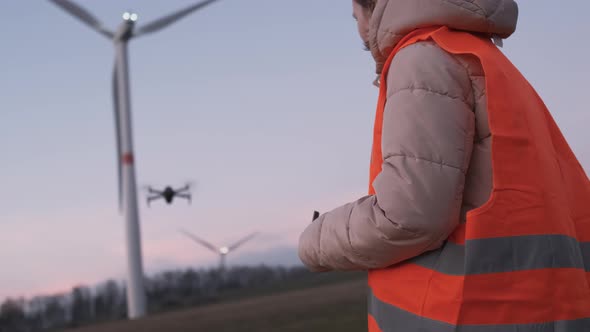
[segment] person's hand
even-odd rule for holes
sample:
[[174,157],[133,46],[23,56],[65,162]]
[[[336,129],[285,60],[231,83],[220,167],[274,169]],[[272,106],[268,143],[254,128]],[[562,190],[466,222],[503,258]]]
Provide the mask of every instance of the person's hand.
[[316,220],[318,217],[319,219],[320,213],[318,211],[314,211],[312,219],[312,222]]

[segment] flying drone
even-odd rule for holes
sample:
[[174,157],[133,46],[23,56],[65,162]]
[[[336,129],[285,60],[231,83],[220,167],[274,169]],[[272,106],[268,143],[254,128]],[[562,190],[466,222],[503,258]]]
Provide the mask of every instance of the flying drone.
[[192,196],[190,192],[192,185],[188,183],[181,188],[175,189],[171,186],[166,186],[163,190],[159,190],[152,188],[154,187],[148,186],[146,189],[148,193],[147,201],[147,205],[150,206],[151,202],[155,200],[162,199],[168,204],[172,204],[175,198],[180,198],[187,199],[188,202],[191,203]]

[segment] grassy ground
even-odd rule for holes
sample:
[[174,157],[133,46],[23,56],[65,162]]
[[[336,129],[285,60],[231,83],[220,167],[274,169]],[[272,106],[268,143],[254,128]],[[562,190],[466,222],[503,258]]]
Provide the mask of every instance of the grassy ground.
[[307,332],[321,331],[326,332],[334,331],[343,332],[362,331],[366,330],[366,282],[361,275],[324,275],[315,279],[307,280],[301,284],[290,284],[280,287],[274,286],[264,290],[258,290],[256,294],[241,293],[228,295],[219,303],[195,308],[155,315],[140,320],[109,323],[72,330],[67,332],[188,332],[198,331],[233,332],[237,331],[260,332],[266,331]]

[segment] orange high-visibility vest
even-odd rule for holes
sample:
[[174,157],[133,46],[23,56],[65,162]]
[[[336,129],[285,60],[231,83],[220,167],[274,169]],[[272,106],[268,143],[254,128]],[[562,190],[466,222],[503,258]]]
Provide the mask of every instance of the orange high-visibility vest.
[[[388,59],[383,71],[375,126],[370,184],[380,172],[382,163],[381,134],[386,98],[388,69],[395,54],[402,48],[420,41],[431,40],[450,54],[469,54],[478,57],[485,71],[488,115],[492,144],[493,189],[489,201],[481,207],[469,212],[465,223],[461,224],[440,249],[388,268],[369,271],[369,332],[584,332],[590,330],[590,181],[539,96],[518,70],[488,39],[464,32],[440,27],[416,30],[401,41]],[[371,185],[370,194],[375,193]]]

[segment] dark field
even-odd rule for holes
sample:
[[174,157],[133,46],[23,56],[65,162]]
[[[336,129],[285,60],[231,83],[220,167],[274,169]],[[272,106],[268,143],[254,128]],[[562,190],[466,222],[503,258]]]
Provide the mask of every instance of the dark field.
[[154,315],[137,321],[123,321],[67,330],[71,332],[172,332],[205,331],[227,332],[232,331],[250,331],[254,332],[271,331],[289,331],[293,332],[314,331],[336,331],[341,332],[366,331],[366,282],[361,273],[343,277],[325,275],[311,281],[270,287],[266,289],[257,290],[251,294],[244,292],[229,294],[218,303],[194,308]]

